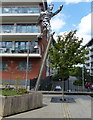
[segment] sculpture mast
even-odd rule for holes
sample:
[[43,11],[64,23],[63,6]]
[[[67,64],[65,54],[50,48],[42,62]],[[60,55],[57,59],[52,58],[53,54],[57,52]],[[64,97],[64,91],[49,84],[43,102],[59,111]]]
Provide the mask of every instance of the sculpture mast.
[[38,91],[39,86],[43,71],[46,60],[47,59],[48,51],[50,47],[51,43],[53,39],[54,32],[52,32],[50,22],[51,18],[56,15],[62,10],[63,6],[62,4],[59,9],[55,12],[54,13],[50,11],[52,11],[54,7],[54,5],[52,4],[50,4],[47,9],[46,11],[42,11],[40,14],[39,19],[38,17],[38,22],[41,23],[41,24],[43,28],[43,34],[46,33],[48,37],[47,40],[48,38],[48,42],[44,56],[41,66],[39,75],[36,83],[35,90],[36,91]]

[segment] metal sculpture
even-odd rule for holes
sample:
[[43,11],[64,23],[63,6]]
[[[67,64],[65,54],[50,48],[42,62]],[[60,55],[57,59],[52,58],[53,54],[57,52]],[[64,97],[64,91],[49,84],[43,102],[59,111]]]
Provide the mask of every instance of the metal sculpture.
[[47,33],[48,38],[48,42],[46,50],[44,56],[41,66],[39,75],[36,83],[35,90],[36,92],[38,90],[40,81],[43,71],[44,66],[47,58],[48,52],[50,45],[53,40],[54,31],[52,34],[52,31],[50,23],[51,18],[56,15],[62,10],[63,6],[62,4],[59,9],[55,12],[54,13],[50,11],[52,11],[54,7],[54,5],[52,4],[50,4],[47,9],[46,11],[42,11],[40,14],[39,19],[38,17],[38,22],[41,23],[41,24],[43,28],[43,35],[45,31],[46,35]]

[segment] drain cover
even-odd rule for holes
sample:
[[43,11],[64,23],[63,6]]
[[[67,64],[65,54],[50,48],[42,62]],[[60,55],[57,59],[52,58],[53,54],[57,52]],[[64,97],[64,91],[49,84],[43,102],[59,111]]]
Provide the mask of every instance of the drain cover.
[[64,101],[62,98],[63,97],[52,97],[51,100],[51,102],[56,103],[74,103],[76,101],[72,98],[68,97],[64,97]]

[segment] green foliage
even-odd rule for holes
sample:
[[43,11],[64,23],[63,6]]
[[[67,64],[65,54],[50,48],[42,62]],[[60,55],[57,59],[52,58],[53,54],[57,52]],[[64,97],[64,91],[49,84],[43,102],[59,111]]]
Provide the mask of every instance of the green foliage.
[[24,88],[20,88],[17,90],[17,94],[25,94],[29,92]]
[[2,85],[6,87],[10,84],[7,82],[3,82]]
[[1,92],[0,90],[0,94],[4,95],[5,96],[12,96],[17,95],[17,94],[16,90],[2,90]]
[[24,88],[20,88],[16,90],[12,89],[8,89],[0,90],[0,94],[4,95],[5,96],[11,96],[24,94],[30,93]]
[[73,83],[73,85],[78,86],[82,86],[82,81],[79,80],[75,80]]
[[85,54],[87,51],[84,46],[81,45],[83,41],[83,39],[79,40],[79,39],[80,38],[76,37],[75,33],[76,35],[76,31],[71,31],[68,33],[64,33],[64,35],[62,37],[58,37],[58,39],[56,43],[53,45],[55,46],[51,45],[50,51],[49,49],[50,59],[51,67],[56,69],[61,77],[63,78],[65,76],[69,74],[69,69],[73,67],[73,66],[79,64],[77,63],[83,64],[85,59],[86,59]]
[[78,78],[82,78],[82,67],[72,67],[69,72],[70,76],[76,76]]

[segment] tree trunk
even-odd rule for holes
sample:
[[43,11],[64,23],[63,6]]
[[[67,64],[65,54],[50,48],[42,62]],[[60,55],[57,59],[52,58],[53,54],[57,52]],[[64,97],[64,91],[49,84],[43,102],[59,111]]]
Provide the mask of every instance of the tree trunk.
[[61,86],[63,87],[62,94],[62,101],[64,101],[64,75],[62,78],[63,83],[62,81],[63,85]]

